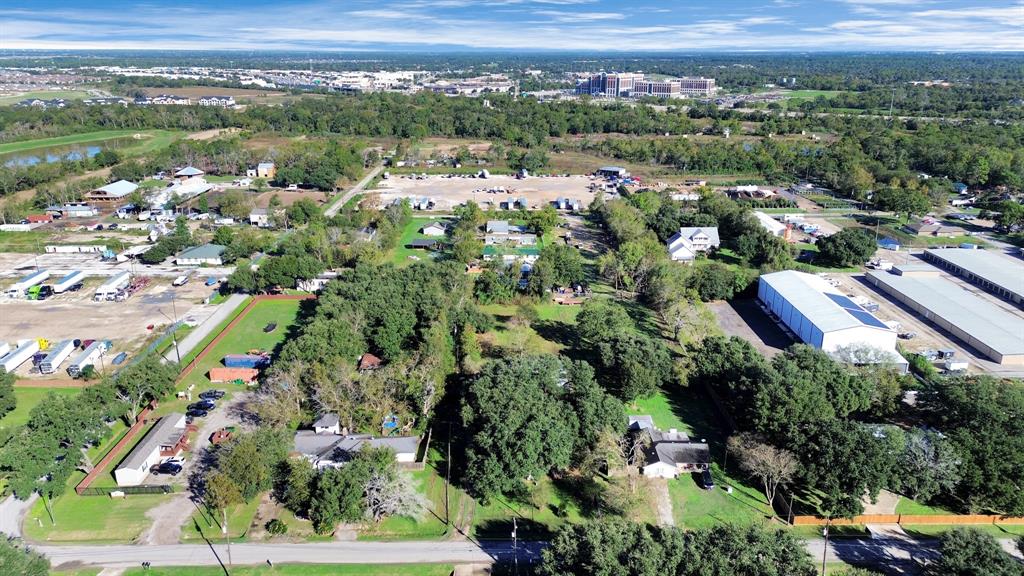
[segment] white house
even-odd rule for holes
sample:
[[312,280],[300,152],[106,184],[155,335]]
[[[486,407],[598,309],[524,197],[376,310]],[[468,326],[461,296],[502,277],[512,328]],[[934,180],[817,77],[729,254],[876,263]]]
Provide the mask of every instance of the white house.
[[319,469],[341,466],[351,460],[354,454],[365,447],[391,449],[395,454],[395,461],[401,463],[412,463],[416,461],[419,444],[419,437],[409,436],[397,436],[377,437],[365,434],[346,435],[342,433],[337,415],[330,414],[322,417],[314,424],[314,430],[298,430],[294,437],[294,452],[303,456]]
[[313,425],[314,434],[315,433],[319,435],[328,434],[341,435],[340,420],[337,414],[323,414]]
[[667,241],[669,256],[673,261],[692,262],[698,254],[705,253],[712,248],[716,248],[720,246],[718,227],[683,227]]
[[435,237],[445,236],[447,230],[446,226],[440,222],[433,222],[421,228],[421,233],[426,236]]
[[269,209],[265,208],[254,208],[249,215],[249,221],[251,225],[263,228],[269,227],[270,223],[270,218]]
[[201,106],[208,106],[231,107],[236,105],[235,99],[231,96],[215,96],[204,96],[199,98],[198,103]]
[[114,475],[118,486],[138,486],[144,481],[152,467],[170,458],[180,456],[188,444],[188,440],[185,415],[178,413],[172,413],[161,418],[118,466],[115,470]]

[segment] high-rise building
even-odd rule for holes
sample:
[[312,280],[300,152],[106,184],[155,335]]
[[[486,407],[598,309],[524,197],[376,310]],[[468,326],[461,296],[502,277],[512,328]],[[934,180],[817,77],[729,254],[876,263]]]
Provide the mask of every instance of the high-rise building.
[[714,79],[706,78],[683,78],[661,80],[645,79],[643,74],[633,73],[601,73],[592,75],[577,84],[576,93],[596,96],[615,97],[636,97],[651,96],[669,98],[696,96],[709,96],[714,94],[716,87]]

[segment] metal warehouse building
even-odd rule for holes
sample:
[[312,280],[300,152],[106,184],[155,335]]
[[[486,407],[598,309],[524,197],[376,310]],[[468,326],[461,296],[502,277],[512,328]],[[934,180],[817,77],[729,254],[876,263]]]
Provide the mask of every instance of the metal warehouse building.
[[893,272],[869,271],[866,280],[936,325],[949,332],[975,349],[981,354],[995,362],[1004,365],[1024,365],[1024,319],[993,304],[941,277],[939,269],[923,264],[896,267]]
[[876,349],[895,352],[897,337],[896,332],[816,275],[793,271],[782,271],[760,276],[758,288],[758,299],[776,316],[803,342],[830,353],[840,347],[858,344],[867,344]]
[[1024,262],[1015,259],[1005,258],[986,250],[953,248],[925,250],[924,259],[937,266],[948,270],[954,274],[980,286],[987,291],[1024,307]]

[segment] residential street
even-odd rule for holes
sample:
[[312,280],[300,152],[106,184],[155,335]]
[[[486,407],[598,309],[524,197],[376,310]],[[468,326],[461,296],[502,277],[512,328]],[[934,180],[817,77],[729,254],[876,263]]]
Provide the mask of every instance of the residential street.
[[348,200],[357,194],[362,192],[365,188],[383,169],[383,165],[378,165],[354,186],[336,199],[324,212],[325,216],[329,218],[335,216]]

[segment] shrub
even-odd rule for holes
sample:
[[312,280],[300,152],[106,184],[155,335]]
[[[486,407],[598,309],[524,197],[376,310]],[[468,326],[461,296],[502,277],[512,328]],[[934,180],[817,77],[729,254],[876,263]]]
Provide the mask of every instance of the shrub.
[[268,533],[274,536],[278,536],[286,534],[288,530],[288,526],[284,522],[277,518],[273,518],[264,525]]

